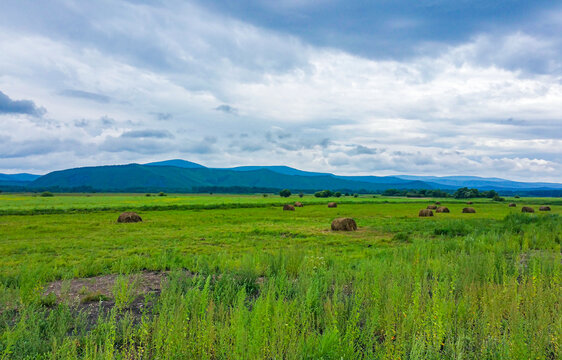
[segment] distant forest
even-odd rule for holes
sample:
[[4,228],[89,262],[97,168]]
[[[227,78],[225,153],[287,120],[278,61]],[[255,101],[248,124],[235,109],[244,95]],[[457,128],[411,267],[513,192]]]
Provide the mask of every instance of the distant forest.
[[[501,201],[501,196],[549,197],[562,197],[562,190],[547,189],[543,190],[521,190],[515,191],[503,190],[499,192],[493,190],[483,191],[473,188],[462,187],[456,190],[424,189],[392,189],[372,191],[364,189],[357,190],[345,189],[322,190],[314,189],[289,189],[294,194],[313,194],[317,197],[324,197],[341,195],[350,196],[357,194],[367,194],[389,196],[401,196],[413,198],[427,197],[464,199],[469,198],[488,198]],[[97,189],[90,186],[66,187],[55,186],[42,188],[13,185],[0,186],[0,193],[19,193],[24,192],[39,193],[47,191],[55,193],[158,193],[163,189],[148,187],[119,189]],[[198,187],[175,188],[164,189],[169,193],[190,193],[245,194],[257,194],[261,193],[276,194],[282,189],[278,188],[264,187],[226,186],[196,186]]]

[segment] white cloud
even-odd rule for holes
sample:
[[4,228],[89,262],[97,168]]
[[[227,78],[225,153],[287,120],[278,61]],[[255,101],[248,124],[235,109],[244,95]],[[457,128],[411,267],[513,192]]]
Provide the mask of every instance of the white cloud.
[[[78,39],[57,28],[45,33],[18,31],[0,27],[0,91],[14,99],[29,99],[49,112],[41,121],[24,116],[0,115],[4,126],[5,148],[16,148],[24,142],[39,144],[51,138],[53,146],[26,147],[44,152],[0,157],[0,171],[41,171],[74,166],[148,161],[180,157],[218,167],[255,164],[284,164],[314,171],[330,171],[343,174],[385,174],[408,173],[438,175],[457,174],[499,176],[517,179],[561,181],[562,172],[560,148],[562,140],[562,84],[556,43],[519,32],[506,35],[482,34],[459,46],[442,48],[439,53],[400,61],[368,59],[334,49],[312,47],[293,37],[260,29],[237,20],[208,12],[192,4],[176,3],[176,9],[110,2],[104,7],[74,4],[72,9],[88,20],[88,35]],[[142,138],[121,137],[148,130],[171,136]],[[154,114],[165,114],[166,121],[157,120]],[[20,163],[10,160],[20,155]]]

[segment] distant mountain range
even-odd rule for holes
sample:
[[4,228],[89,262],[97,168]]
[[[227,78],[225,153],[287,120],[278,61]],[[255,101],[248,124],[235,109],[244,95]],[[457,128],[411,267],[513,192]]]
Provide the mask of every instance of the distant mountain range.
[[135,164],[76,168],[52,172],[42,176],[30,174],[0,174],[0,189],[6,191],[39,191],[43,190],[64,191],[152,192],[156,191],[179,192],[255,192],[276,191],[283,188],[299,191],[311,192],[325,189],[355,192],[379,192],[389,189],[438,189],[451,191],[461,187],[477,188],[481,190],[495,190],[500,192],[539,195],[562,195],[562,184],[554,183],[529,183],[512,181],[498,178],[486,178],[466,176],[449,176],[445,177],[400,175],[396,176],[343,176],[327,173],[309,172],[285,166],[245,166],[230,168],[208,168],[202,165],[179,159],[170,160],[145,164]]

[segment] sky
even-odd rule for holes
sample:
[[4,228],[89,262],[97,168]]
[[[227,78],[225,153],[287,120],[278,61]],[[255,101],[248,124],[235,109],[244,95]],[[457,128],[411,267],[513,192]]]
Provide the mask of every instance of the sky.
[[0,173],[41,173],[75,167],[148,162],[179,158],[214,167],[249,165],[286,165],[309,171],[330,172],[343,175],[467,175],[505,178],[514,180],[562,182],[562,1],[383,0],[379,1],[311,0],[123,1],[3,0],[0,22]]

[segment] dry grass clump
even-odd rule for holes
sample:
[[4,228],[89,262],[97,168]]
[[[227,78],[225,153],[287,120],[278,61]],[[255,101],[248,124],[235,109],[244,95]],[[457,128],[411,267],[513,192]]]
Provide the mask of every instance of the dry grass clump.
[[357,230],[357,225],[353,218],[337,218],[332,221],[331,228],[331,230],[336,231],[353,231]]
[[119,215],[117,222],[120,223],[131,223],[142,222],[142,219],[137,213],[133,212],[124,212]]
[[337,207],[337,203],[333,202],[329,202],[327,206],[330,208],[335,208]]
[[283,206],[283,210],[286,211],[295,211],[295,207],[292,205],[286,204]]
[[462,209],[462,213],[476,213],[475,209],[471,207],[466,207]]
[[423,209],[419,211],[419,217],[424,217],[433,216],[433,211],[429,209]]

